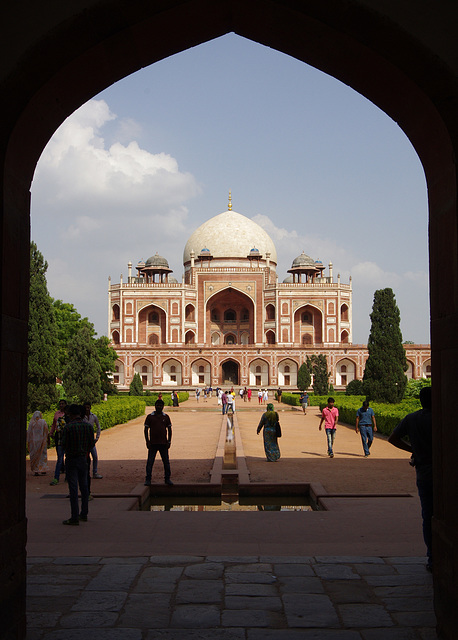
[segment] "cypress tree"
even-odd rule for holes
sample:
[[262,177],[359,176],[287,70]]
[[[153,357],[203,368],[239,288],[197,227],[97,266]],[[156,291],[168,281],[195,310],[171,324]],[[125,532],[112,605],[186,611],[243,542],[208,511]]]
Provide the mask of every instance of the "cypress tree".
[[407,379],[404,373],[407,369],[406,355],[402,343],[402,336],[400,328],[400,312],[395,300],[394,294],[391,287],[375,291],[372,312],[370,316],[372,324],[368,344],[368,357],[363,378],[363,389],[368,399],[381,402],[396,403],[402,400],[407,383]]
[[74,337],[70,339],[67,349],[67,360],[63,374],[63,385],[68,398],[80,403],[89,402],[93,404],[101,401],[101,384],[100,373],[101,369],[96,347],[93,338],[91,328],[87,325],[83,325],[78,330]]
[[143,394],[143,384],[139,373],[135,373],[129,387],[129,395],[134,396],[142,396]]
[[304,391],[308,389],[311,383],[311,376],[310,369],[307,363],[303,363],[299,368],[297,378],[297,386],[299,390]]
[[30,254],[30,282],[29,305],[28,340],[28,412],[37,410],[44,411],[57,401],[56,377],[58,373],[57,340],[57,330],[52,305],[52,299],[47,291],[46,273],[48,265],[35,243],[31,241]]
[[315,394],[323,396],[328,394],[329,390],[329,380],[330,374],[328,371],[326,355],[321,354],[319,355],[312,355],[310,360],[313,376],[313,389]]

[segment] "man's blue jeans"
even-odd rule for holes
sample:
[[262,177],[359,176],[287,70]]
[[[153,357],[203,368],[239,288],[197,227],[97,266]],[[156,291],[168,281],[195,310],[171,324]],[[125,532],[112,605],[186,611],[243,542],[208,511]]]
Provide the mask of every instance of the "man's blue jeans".
[[[92,471],[93,475],[96,475],[98,471],[98,456],[96,447],[94,444],[94,446],[90,453],[91,453],[92,458],[93,462],[93,469]],[[90,460],[89,463],[90,465]]]
[[335,439],[336,433],[336,429],[331,429],[327,428],[325,429],[326,433],[328,446],[328,455],[334,454],[333,453],[333,444]]
[[66,475],[69,488],[71,509],[71,518],[74,522],[79,520],[78,491],[78,485],[81,493],[81,516],[87,516],[88,512],[88,485],[87,481],[88,471],[88,462],[86,456],[78,456],[76,457],[66,457]]
[[164,468],[164,477],[165,481],[169,480],[171,475],[171,471],[169,459],[169,446],[161,444],[151,444],[148,450],[148,455],[146,467],[146,476],[145,481],[151,481],[152,470],[156,456],[157,452],[159,452],[162,459],[163,464]]
[[225,405],[223,402],[222,407],[222,413],[224,416],[227,412],[227,408],[228,406],[227,402]]
[[371,453],[369,450],[372,444],[373,440],[373,427],[370,425],[363,425],[359,424],[359,429],[361,437],[363,447],[365,455],[367,456]]
[[54,478],[59,481],[60,474],[62,470],[64,459],[64,451],[62,445],[56,445],[57,463],[55,469]]

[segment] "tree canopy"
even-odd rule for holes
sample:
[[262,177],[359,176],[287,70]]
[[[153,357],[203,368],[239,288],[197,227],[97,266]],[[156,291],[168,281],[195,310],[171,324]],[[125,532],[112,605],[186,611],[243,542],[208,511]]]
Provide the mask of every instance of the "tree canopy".
[[90,327],[86,325],[80,327],[74,337],[70,339],[67,349],[67,358],[63,374],[63,384],[67,397],[71,400],[80,403],[89,402],[93,404],[100,402],[102,393],[100,374],[100,365],[93,337],[91,333]]
[[395,295],[390,287],[375,291],[372,312],[370,316],[371,320],[371,329],[368,344],[368,357],[363,378],[363,389],[368,399],[381,402],[396,403],[402,400],[408,379],[404,373],[407,369],[407,364],[405,350],[402,344],[402,336],[400,328],[400,312],[395,300]]
[[311,382],[311,374],[309,366],[307,363],[302,363],[298,370],[297,379],[297,386],[299,390],[303,391],[307,390],[310,386]]
[[57,401],[56,378],[58,371],[57,346],[57,329],[52,307],[52,300],[48,292],[46,279],[47,263],[33,241],[30,248],[30,281],[29,304],[28,341],[28,380],[27,399],[29,412],[37,410],[44,411]]
[[134,374],[134,375],[129,387],[129,395],[134,396],[142,396],[143,394],[143,384],[139,373],[138,372]]
[[313,354],[311,358],[307,357],[307,362],[309,369],[313,375],[313,389],[315,394],[324,396],[328,394],[329,390],[329,381],[330,373],[328,372],[327,359],[324,354],[317,355]]

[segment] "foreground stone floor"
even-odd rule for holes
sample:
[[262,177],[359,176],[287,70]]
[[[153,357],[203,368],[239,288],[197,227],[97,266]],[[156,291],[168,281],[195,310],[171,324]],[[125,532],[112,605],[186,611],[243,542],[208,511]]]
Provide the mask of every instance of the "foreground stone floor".
[[28,558],[28,640],[182,640],[377,640],[431,640],[436,637],[431,574],[426,571],[424,558],[413,557],[287,556],[153,556],[149,557],[92,557]]

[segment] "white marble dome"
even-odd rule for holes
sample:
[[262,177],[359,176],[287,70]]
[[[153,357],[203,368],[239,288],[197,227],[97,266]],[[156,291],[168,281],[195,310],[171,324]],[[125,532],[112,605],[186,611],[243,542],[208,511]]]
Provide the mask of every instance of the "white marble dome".
[[247,258],[254,246],[260,252],[262,259],[266,260],[266,253],[270,252],[270,261],[277,265],[277,255],[274,243],[265,230],[252,220],[232,210],[228,210],[208,220],[192,233],[185,246],[182,260],[185,265],[190,262],[192,250],[196,258],[204,248],[209,250],[213,259],[236,258]]

